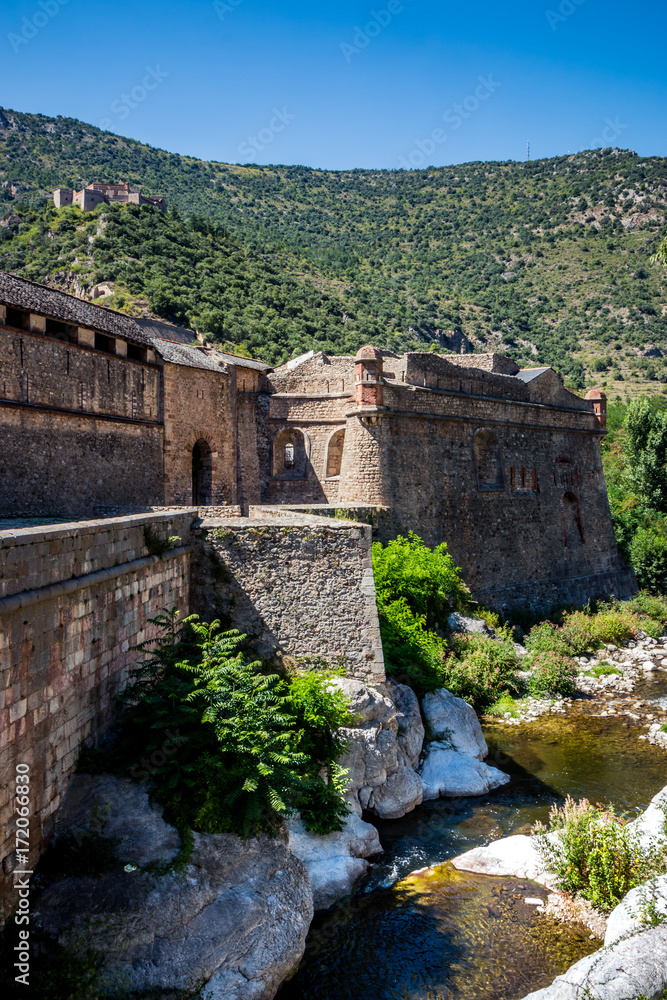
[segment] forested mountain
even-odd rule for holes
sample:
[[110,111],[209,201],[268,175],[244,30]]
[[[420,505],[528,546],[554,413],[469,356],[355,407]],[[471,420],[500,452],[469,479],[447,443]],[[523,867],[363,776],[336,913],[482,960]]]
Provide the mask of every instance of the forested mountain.
[[[526,364],[552,363],[579,389],[593,378],[615,396],[667,381],[667,279],[667,270],[650,262],[664,232],[667,202],[667,160],[619,150],[601,150],[539,161],[480,163],[412,171],[360,170],[334,172],[298,167],[235,166],[196,160],[159,150],[73,120],[2,111],[0,120],[0,268],[89,294],[94,285],[109,281],[115,296],[107,302],[124,309],[148,311],[244,347],[274,364],[311,347],[347,353],[366,341],[402,349],[499,349]],[[54,186],[82,187],[91,181],[122,181],[168,199],[167,217],[150,208],[102,207],[89,216],[71,207],[57,212],[48,202]]]

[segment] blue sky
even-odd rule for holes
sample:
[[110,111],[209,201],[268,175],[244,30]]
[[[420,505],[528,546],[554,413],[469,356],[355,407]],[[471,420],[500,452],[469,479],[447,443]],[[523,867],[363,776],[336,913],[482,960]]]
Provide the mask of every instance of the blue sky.
[[667,155],[667,83],[664,72],[667,5],[647,0],[520,0],[513,2],[442,3],[435,0],[329,0],[270,3],[265,0],[115,0],[114,4],[97,0],[0,0],[0,105],[19,110],[71,116],[174,152],[228,162],[287,163],[332,168],[441,165],[476,160],[525,159],[528,139],[534,159],[605,145],[633,149],[643,155]]

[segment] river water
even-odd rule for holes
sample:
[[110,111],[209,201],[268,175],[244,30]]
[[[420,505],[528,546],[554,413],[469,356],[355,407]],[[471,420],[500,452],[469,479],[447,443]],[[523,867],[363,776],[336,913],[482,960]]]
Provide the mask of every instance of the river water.
[[[471,848],[511,834],[528,833],[536,820],[546,821],[550,806],[567,795],[612,804],[635,816],[667,782],[667,753],[637,738],[646,728],[621,715],[602,718],[588,713],[591,707],[577,702],[566,715],[546,716],[518,727],[492,723],[483,726],[490,752],[487,761],[512,775],[510,784],[484,798],[436,801],[418,808],[399,821],[373,821],[378,827],[384,853],[372,859],[371,869],[351,898],[315,918],[299,972],[279,990],[278,1000],[515,1000],[547,985],[575,961],[601,946],[586,928],[561,924],[525,902],[526,898],[547,898],[545,890],[526,880],[493,878],[457,872],[447,860]],[[635,694],[658,704],[667,697],[667,681],[663,673]],[[410,877],[411,871],[437,865],[436,870]]]

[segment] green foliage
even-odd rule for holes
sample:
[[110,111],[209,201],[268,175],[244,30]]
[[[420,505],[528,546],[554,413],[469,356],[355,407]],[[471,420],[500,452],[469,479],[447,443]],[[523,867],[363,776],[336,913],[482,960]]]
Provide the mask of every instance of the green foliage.
[[423,617],[428,628],[445,627],[447,617],[452,610],[466,607],[470,594],[444,543],[431,550],[415,533],[411,532],[407,538],[400,536],[383,547],[380,542],[373,543],[373,563],[376,588],[379,603],[404,599],[415,615]]
[[645,527],[638,528],[629,546],[630,561],[635,571],[639,585],[651,591],[662,593],[667,593],[667,528],[663,521],[657,521]]
[[393,677],[411,685],[420,695],[444,686],[443,661],[446,651],[445,641],[426,627],[425,617],[414,613],[404,597],[393,601],[378,598],[378,607],[386,669]]
[[628,408],[625,425],[624,449],[627,459],[625,474],[630,492],[641,497],[645,506],[661,513],[667,512],[667,476],[665,472],[665,466],[667,459],[667,415],[664,410],[655,410],[645,396],[632,402]]
[[591,676],[597,678],[604,676],[618,675],[622,675],[622,671],[608,663],[602,663],[595,666],[590,670],[585,672],[587,676]]
[[344,747],[335,731],[349,721],[349,712],[340,691],[330,691],[323,676],[286,680],[276,675],[261,673],[260,663],[247,663],[237,648],[244,637],[235,632],[220,632],[219,623],[203,624],[194,615],[180,623],[175,611],[154,619],[161,632],[157,641],[140,646],[146,656],[134,673],[134,683],[125,691],[116,769],[139,780],[149,778],[155,798],[165,807],[167,817],[183,832],[192,828],[205,832],[234,831],[246,836],[263,830],[272,834],[284,817],[300,810],[308,828],[320,833],[340,829],[347,811],[342,796],[342,775],[336,763]]
[[615,812],[613,807],[594,806],[586,799],[576,802],[568,796],[562,806],[553,806],[549,818],[549,829],[558,833],[558,837],[546,838],[546,828],[539,824],[534,831],[540,835],[538,847],[548,869],[556,875],[559,888],[573,894],[580,894],[603,912],[612,910],[629,891],[653,876],[667,871],[667,852],[664,842],[648,848],[642,848],[639,838]]
[[528,687],[531,694],[538,697],[542,697],[551,694],[559,694],[569,697],[575,693],[576,665],[573,660],[555,651],[539,652],[531,662],[531,675],[528,681]]
[[506,636],[498,641],[481,636],[456,637],[454,651],[445,659],[442,668],[443,686],[478,709],[483,710],[495,702],[503,694],[511,691],[518,692],[516,673],[518,669],[517,655],[512,641]]

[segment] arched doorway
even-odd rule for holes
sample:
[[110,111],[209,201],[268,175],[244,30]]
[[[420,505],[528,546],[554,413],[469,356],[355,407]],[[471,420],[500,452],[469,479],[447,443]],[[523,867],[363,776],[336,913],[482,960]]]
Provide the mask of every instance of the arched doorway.
[[331,478],[340,476],[345,436],[345,429],[339,429],[331,437],[328,443],[326,477]]
[[212,504],[212,453],[209,443],[204,439],[199,439],[194,445],[192,453],[192,502],[199,506],[206,506]]

